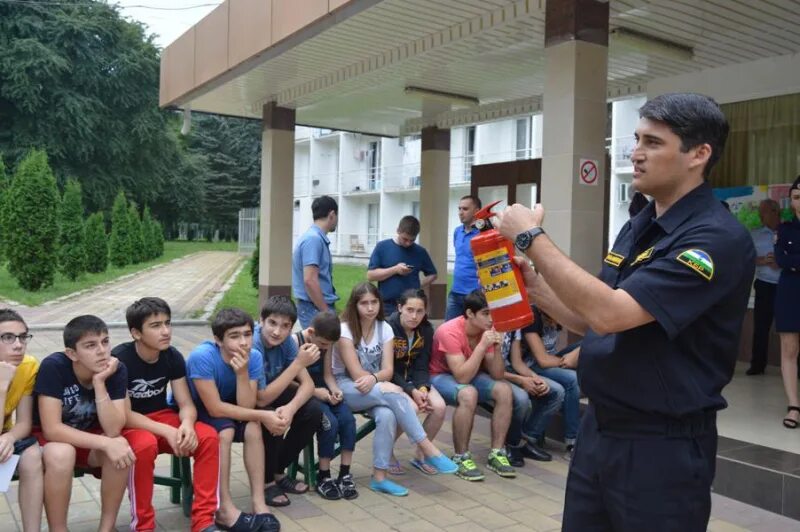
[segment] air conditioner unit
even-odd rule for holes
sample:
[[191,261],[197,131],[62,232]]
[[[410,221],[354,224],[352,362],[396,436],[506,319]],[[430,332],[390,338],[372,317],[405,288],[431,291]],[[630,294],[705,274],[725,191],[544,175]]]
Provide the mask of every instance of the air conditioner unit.
[[631,184],[632,183],[622,182],[618,184],[618,203],[630,203],[635,192]]

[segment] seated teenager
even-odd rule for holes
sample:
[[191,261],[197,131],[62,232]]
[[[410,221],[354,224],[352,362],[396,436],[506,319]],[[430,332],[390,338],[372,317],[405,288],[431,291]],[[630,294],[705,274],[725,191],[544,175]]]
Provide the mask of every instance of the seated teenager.
[[101,319],[90,315],[83,315],[69,321],[63,330],[64,351],[51,354],[41,362],[34,389],[38,399],[33,432],[43,447],[44,475],[44,504],[50,532],[66,532],[74,468],[101,470],[101,510],[99,530],[105,532],[115,531],[115,525],[129,476],[129,468],[136,460],[127,440],[121,435],[126,419],[126,406],[127,372],[125,366],[112,356],[107,326]]
[[27,345],[32,336],[28,332],[28,328],[22,317],[16,312],[10,309],[0,309],[0,410],[3,414],[2,428],[0,432],[0,463],[6,463],[14,454],[19,456],[17,470],[19,477],[19,502],[23,532],[39,531],[41,527],[43,496],[43,473],[41,449],[35,437],[31,436],[34,404],[33,391],[39,363],[35,358],[25,353]]
[[[273,435],[284,434],[289,424],[275,412],[256,408],[258,381],[263,378],[263,363],[260,352],[252,349],[254,323],[251,317],[241,309],[225,308],[218,312],[211,324],[214,341],[203,342],[190,353],[187,362],[187,372],[191,394],[198,412],[198,420],[215,428],[219,436],[219,507],[216,514],[216,525],[221,529],[239,532],[280,531],[280,524],[265,503],[265,480],[264,442],[261,429],[263,424]],[[233,442],[243,443],[244,466],[249,479],[252,513],[241,512],[234,504],[230,488],[231,458]]]
[[[400,386],[411,399],[416,410],[426,414],[423,427],[429,440],[433,441],[441,428],[444,421],[446,405],[439,393],[430,385],[429,364],[434,331],[426,316],[427,298],[423,290],[417,289],[405,290],[398,298],[396,311],[386,320],[394,332],[394,371],[392,382]],[[417,448],[415,457],[410,464],[427,475],[437,474],[436,469],[426,463],[421,451]],[[394,456],[389,473],[402,473],[402,468]]]
[[[293,336],[297,346],[312,344],[321,350],[319,360],[307,368],[315,387],[314,396],[320,403],[323,416],[322,423],[317,433],[319,464],[316,491],[324,498],[330,500],[346,499],[351,500],[359,497],[350,469],[356,441],[356,427],[353,413],[343,400],[343,395],[336,382],[331,370],[332,347],[340,338],[341,326],[339,318],[334,312],[324,311],[314,316],[310,327],[298,332]],[[337,436],[340,444],[340,468],[337,480],[331,478],[330,465],[334,455]]]
[[400,387],[390,382],[393,376],[394,335],[391,328],[384,320],[382,305],[377,288],[369,282],[361,282],[354,287],[342,315],[341,337],[333,353],[332,370],[345,401],[353,411],[369,410],[376,424],[373,440],[373,476],[369,486],[373,491],[399,496],[407,496],[408,490],[385,477],[389,468],[398,424],[412,443],[419,447],[426,462],[441,473],[453,473],[456,469],[455,464],[440,452],[428,438],[409,400]]
[[500,351],[503,336],[494,330],[492,318],[484,294],[478,289],[465,296],[463,315],[442,324],[435,332],[429,369],[433,386],[437,389],[447,404],[455,406],[452,422],[453,441],[455,453],[453,460],[458,466],[457,475],[469,481],[484,480],[484,475],[476,465],[469,450],[469,446],[476,408],[479,403],[493,403],[493,410],[491,421],[491,448],[487,461],[487,467],[502,477],[512,478],[516,476],[514,468],[510,465],[504,445],[511,420],[513,409],[512,387],[504,379],[504,367]]
[[[133,515],[131,529],[138,531],[155,531],[155,513],[152,502],[155,461],[159,453],[166,453],[181,457],[190,456],[194,458],[193,479],[192,532],[217,530],[214,520],[217,503],[217,490],[219,470],[219,439],[213,427],[196,421],[197,411],[191,397],[186,378],[186,365],[183,355],[171,345],[171,309],[163,299],[152,297],[146,297],[132,303],[126,310],[126,321],[133,340],[116,346],[111,352],[127,367],[128,406],[126,428],[123,434],[130,444],[136,457],[128,492]],[[167,397],[170,387],[177,412],[168,406]]]
[[505,368],[505,379],[511,383],[516,412],[518,404],[528,403],[529,414],[523,417],[513,416],[509,432],[518,443],[517,445],[509,444],[510,459],[522,461],[522,456],[539,461],[550,461],[553,457],[538,445],[538,439],[524,440],[522,434],[543,436],[552,416],[563,405],[564,391],[560,384],[551,381],[538,375],[522,362],[521,347],[521,332],[517,330],[504,335],[502,352]]
[[319,359],[319,349],[316,345],[308,343],[298,346],[290,336],[292,328],[297,320],[297,311],[294,303],[286,296],[272,296],[266,302],[260,313],[261,319],[254,333],[253,349],[261,354],[264,363],[263,382],[264,388],[257,393],[257,407],[273,409],[289,426],[288,432],[273,435],[266,427],[262,428],[265,445],[265,461],[266,503],[272,506],[287,506],[290,502],[286,494],[301,494],[308,491],[308,485],[285,475],[285,469],[312,440],[321,424],[322,412],[318,402],[313,398],[314,384],[306,369]]
[[[562,409],[567,453],[571,453],[574,448],[580,422],[580,390],[576,373],[580,350],[579,344],[572,345],[559,352],[556,348],[559,326],[548,316],[540,312],[538,308],[533,307],[535,322],[522,330],[522,355],[524,364],[537,374],[548,379],[552,386],[559,385],[563,391]],[[523,437],[540,445],[544,442],[544,427],[532,432],[523,431]],[[546,340],[549,349],[544,345]]]

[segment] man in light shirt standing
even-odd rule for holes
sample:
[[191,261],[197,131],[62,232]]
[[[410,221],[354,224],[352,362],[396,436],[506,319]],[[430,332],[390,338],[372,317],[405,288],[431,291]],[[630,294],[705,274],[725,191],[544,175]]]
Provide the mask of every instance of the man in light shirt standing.
[[767,361],[769,334],[773,322],[775,295],[778,281],[780,274],[780,268],[776,263],[773,254],[776,231],[780,223],[780,207],[774,199],[765,199],[759,203],[759,214],[763,227],[756,229],[751,232],[757,254],[756,261],[756,270],[754,286],[755,294],[755,301],[753,313],[753,323],[752,356],[747,375],[758,375],[764,373]]

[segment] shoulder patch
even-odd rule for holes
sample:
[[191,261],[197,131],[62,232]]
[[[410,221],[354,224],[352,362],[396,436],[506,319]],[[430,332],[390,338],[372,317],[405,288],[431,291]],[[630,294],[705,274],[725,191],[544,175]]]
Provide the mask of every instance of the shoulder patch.
[[690,249],[684,251],[677,256],[676,260],[692,269],[702,277],[709,281],[713,278],[714,270],[714,266],[713,261],[709,254],[700,249]]
[[650,247],[636,256],[635,260],[631,264],[631,266],[639,264],[644,262],[651,258],[655,247]]
[[615,268],[619,268],[625,259],[625,257],[616,253],[610,250],[605,258],[604,262]]

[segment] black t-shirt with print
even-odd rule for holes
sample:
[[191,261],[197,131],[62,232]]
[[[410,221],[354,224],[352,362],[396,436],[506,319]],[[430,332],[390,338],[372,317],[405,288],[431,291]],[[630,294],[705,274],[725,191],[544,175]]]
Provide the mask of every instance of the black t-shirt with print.
[[[62,351],[47,356],[41,363],[34,387],[34,394],[60,399],[62,403],[62,423],[76,429],[85,431],[99,425],[94,389],[86,388],[80,384],[74,372],[71,360]],[[106,388],[111,400],[124,399],[126,394],[127,370],[124,364],[119,364],[118,368],[115,373],[108,377],[106,381]],[[41,423],[37,406],[34,413],[34,425],[40,427]]]
[[167,394],[169,381],[186,377],[186,364],[183,355],[176,349],[171,347],[160,352],[157,361],[152,363],[145,362],[137,354],[134,342],[128,342],[116,346],[111,353],[127,366],[127,384],[132,410],[145,415],[150,413],[169,408],[167,401]]

